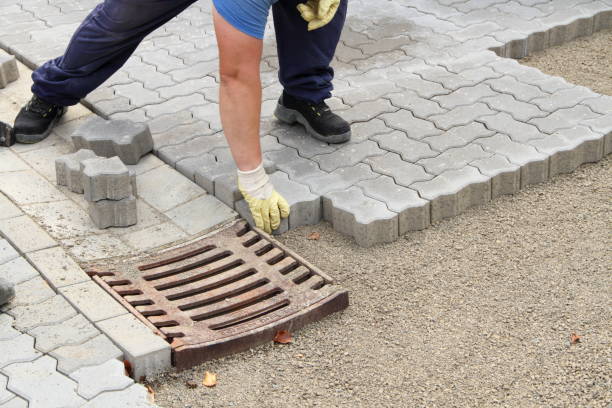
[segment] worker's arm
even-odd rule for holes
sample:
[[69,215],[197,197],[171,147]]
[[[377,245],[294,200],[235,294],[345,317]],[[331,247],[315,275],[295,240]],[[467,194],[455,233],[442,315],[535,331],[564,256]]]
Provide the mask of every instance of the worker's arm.
[[238,179],[240,190],[248,203],[257,226],[269,232],[279,227],[281,217],[286,218],[289,213],[289,205],[273,188],[263,168],[259,134],[261,102],[260,61],[262,55],[263,41],[243,33],[234,27],[213,10],[214,23],[219,50],[220,68],[220,112],[224,131],[238,169]]

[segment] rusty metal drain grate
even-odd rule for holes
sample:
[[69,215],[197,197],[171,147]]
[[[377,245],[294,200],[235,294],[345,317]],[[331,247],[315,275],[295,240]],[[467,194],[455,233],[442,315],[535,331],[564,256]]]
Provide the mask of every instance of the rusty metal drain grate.
[[187,368],[205,361],[244,350],[260,343],[271,341],[278,330],[294,330],[348,306],[348,293],[334,285],[329,277],[263,232],[251,229],[246,223],[240,222],[214,235],[155,256],[135,258],[111,264],[89,266],[88,270],[91,277],[129,309],[142,321],[171,344],[173,351],[173,364],[178,368]]

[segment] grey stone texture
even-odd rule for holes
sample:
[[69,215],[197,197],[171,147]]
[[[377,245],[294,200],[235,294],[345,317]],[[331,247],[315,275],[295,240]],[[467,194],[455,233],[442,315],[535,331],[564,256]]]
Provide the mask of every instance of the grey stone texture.
[[57,360],[57,370],[62,373],[68,375],[81,368],[101,364],[111,359],[118,359],[122,357],[122,353],[105,335],[99,335],[79,345],[70,345],[59,347],[48,354]]
[[4,88],[10,83],[16,81],[19,77],[19,73],[18,68],[15,57],[14,57],[3,52],[0,52],[0,89]]
[[60,293],[82,314],[90,321],[95,322],[126,314],[127,310],[114,300],[111,296],[92,280],[89,281],[65,287],[60,289]]
[[[351,0],[351,14],[362,18],[348,18],[333,64],[335,69],[334,95],[329,104],[352,124],[353,140],[345,145],[328,145],[308,137],[301,127],[281,125],[271,117],[280,90],[276,77],[277,62],[273,31],[269,29],[264,40],[262,145],[264,153],[297,189],[290,191],[308,191],[322,202],[323,217],[331,218],[333,200],[338,203],[338,228],[352,235],[367,234],[358,240],[369,245],[451,215],[498,195],[509,194],[612,152],[612,119],[610,99],[511,60],[596,31],[612,28],[612,5],[608,0],[450,1],[385,2],[385,7],[367,0]],[[234,170],[218,114],[218,57],[214,50],[214,36],[209,2],[193,4],[174,21],[146,39],[123,68],[86,99],[98,112],[113,118],[129,118],[150,125],[156,155],[230,207],[240,208],[242,199],[235,186]],[[67,42],[79,18],[63,9],[51,19],[39,8],[22,14],[28,23],[10,22],[3,28],[11,33],[4,45],[35,66],[64,50],[57,38]],[[196,202],[209,202],[189,186],[166,173],[163,165],[139,176],[137,185],[152,207],[181,221]],[[0,178],[0,186],[11,200],[20,204],[55,200],[53,191],[23,169]],[[362,215],[376,201],[394,215],[397,233],[381,234],[384,216],[369,219]],[[110,127],[109,123],[98,120],[90,125],[94,131]],[[17,40],[36,31],[36,41],[31,43]],[[357,220],[372,222],[372,228],[358,226]],[[346,205],[343,196],[355,197],[355,204]],[[94,4],[87,3],[82,10],[84,15]],[[118,154],[109,147],[109,156]]]
[[96,366],[88,367],[84,367],[72,373],[70,377],[78,383],[77,393],[82,397],[89,400],[106,391],[120,391],[128,387],[135,382],[124,374],[125,368],[123,363],[115,359],[111,359],[104,363]]
[[91,150],[85,149],[80,149],[77,152],[59,157],[55,160],[56,174],[56,180],[58,185],[67,186],[69,190],[75,193],[83,193],[83,182],[81,164],[84,160],[91,159],[97,157],[95,153]]
[[96,202],[102,200],[122,200],[134,194],[129,170],[117,156],[109,158],[96,158],[84,160],[81,162],[84,199],[90,202]]
[[93,222],[97,228],[102,229],[113,227],[128,227],[136,224],[138,220],[137,211],[137,202],[135,196],[130,196],[120,200],[102,200],[94,202],[88,202],[88,212]]
[[94,151],[98,156],[109,157],[117,156],[126,164],[132,165],[137,164],[141,157],[150,152],[153,148],[153,140],[147,125],[133,122],[126,120],[105,120],[95,115],[74,132],[71,137],[74,145],[76,149],[88,149]]

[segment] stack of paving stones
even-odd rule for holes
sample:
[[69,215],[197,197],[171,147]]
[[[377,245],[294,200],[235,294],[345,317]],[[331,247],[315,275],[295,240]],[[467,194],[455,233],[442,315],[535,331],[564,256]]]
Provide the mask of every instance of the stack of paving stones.
[[147,389],[126,375],[122,359],[129,359],[138,370],[135,376],[170,368],[170,346],[149,331],[91,280],[60,247],[52,247],[21,254],[8,242],[0,237],[0,275],[15,285],[16,295],[14,300],[0,308],[0,407],[7,408],[39,407],[43,408],[76,407],[98,408],[119,407],[155,407],[149,400]]
[[[262,67],[263,102],[262,147],[267,159],[277,167],[279,184],[287,177],[292,186],[282,186],[300,197],[306,207],[312,200],[308,194],[297,193],[305,188],[319,199],[320,217],[365,246],[392,241],[408,231],[421,229],[469,208],[570,171],[582,163],[596,161],[612,151],[612,99],[511,60],[612,27],[612,0],[439,0],[386,2],[384,9],[375,1],[351,0],[351,8],[333,64],[336,73],[330,105],[353,125],[353,141],[344,145],[328,145],[312,139],[299,128],[280,124],[271,117],[281,88],[277,78],[278,61],[271,24],[264,43]],[[128,119],[150,125],[157,156],[227,204],[246,214],[236,190],[218,112],[218,65],[209,0],[199,2],[146,38],[123,68],[85,100],[99,114],[114,119]],[[14,13],[16,23],[0,28],[0,42],[35,65],[60,54],[74,27],[66,23],[61,9],[56,24],[39,8],[23,4]],[[75,25],[87,10],[70,13]],[[311,221],[288,220],[287,229]]]
[[10,83],[16,81],[19,77],[19,73],[18,68],[15,57],[4,53],[0,53],[0,89],[4,88]]

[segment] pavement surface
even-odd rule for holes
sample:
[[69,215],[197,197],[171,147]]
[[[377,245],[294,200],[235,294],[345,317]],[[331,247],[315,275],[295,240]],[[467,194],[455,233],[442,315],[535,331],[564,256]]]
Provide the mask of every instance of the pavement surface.
[[[295,196],[294,208],[324,209],[289,219],[288,228],[317,223],[323,218],[364,246],[396,240],[407,231],[423,229],[439,219],[455,216],[471,206],[482,204],[501,194],[514,193],[529,184],[544,181],[558,172],[570,171],[581,162],[598,160],[612,148],[608,135],[612,127],[612,99],[521,65],[506,57],[517,58],[611,26],[612,0],[477,0],[397,1],[381,4],[360,0],[351,0],[349,17],[334,63],[337,72],[331,105],[353,124],[354,134],[351,143],[339,146],[316,143],[298,127],[286,127],[271,118],[281,88],[276,79],[277,62],[272,25],[267,32],[262,70],[263,96],[262,144],[267,158],[275,162],[280,174],[277,181],[286,196]],[[247,212],[231,176],[233,168],[218,116],[217,83],[217,54],[210,12],[210,1],[200,1],[146,39],[121,71],[85,99],[88,105],[104,116],[147,122],[155,135],[156,155],[245,216]],[[75,28],[98,0],[64,1],[55,5],[45,0],[22,0],[0,8],[0,45],[33,66],[61,54]]]

